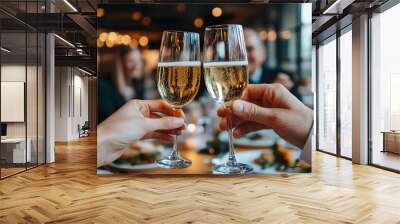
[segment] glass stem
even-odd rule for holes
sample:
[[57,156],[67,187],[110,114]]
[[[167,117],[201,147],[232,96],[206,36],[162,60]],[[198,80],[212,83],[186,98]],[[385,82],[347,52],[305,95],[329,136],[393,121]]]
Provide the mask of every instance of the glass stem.
[[227,118],[228,131],[229,137],[229,154],[227,164],[229,166],[236,166],[237,164],[237,163],[234,150],[233,135],[232,125],[231,120],[231,113],[230,108],[226,107],[224,108],[228,111],[229,111]]
[[[179,159],[178,144],[178,135],[174,135],[173,151],[172,152],[170,156],[169,157],[170,160],[177,160]],[[175,110],[180,108],[178,108],[178,107],[174,107]]]
[[179,158],[178,145],[178,135],[174,135],[174,141],[173,150],[170,156],[169,157],[170,160],[177,160]]

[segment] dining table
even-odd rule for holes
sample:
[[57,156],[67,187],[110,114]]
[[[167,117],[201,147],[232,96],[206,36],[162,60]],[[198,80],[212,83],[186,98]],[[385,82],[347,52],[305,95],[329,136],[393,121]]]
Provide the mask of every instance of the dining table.
[[[154,167],[146,169],[120,169],[113,166],[108,165],[104,166],[98,168],[98,174],[130,174],[134,175],[161,174],[191,175],[202,174],[209,175],[213,174],[212,170],[214,165],[212,162],[213,158],[219,158],[220,162],[224,162],[222,157],[220,154],[219,156],[204,152],[200,153],[195,147],[195,144],[191,141],[194,139],[186,139],[183,143],[179,145],[179,152],[183,157],[191,160],[192,164],[190,167],[182,169],[168,169],[157,167],[154,163]],[[243,152],[260,151],[264,152],[272,149],[272,147],[259,147],[253,146],[235,145],[235,151],[237,154]],[[281,149],[287,149],[287,147],[283,145],[278,144],[277,147]],[[275,174],[285,174],[285,172],[278,172]],[[238,162],[241,162],[239,158],[237,156]]]

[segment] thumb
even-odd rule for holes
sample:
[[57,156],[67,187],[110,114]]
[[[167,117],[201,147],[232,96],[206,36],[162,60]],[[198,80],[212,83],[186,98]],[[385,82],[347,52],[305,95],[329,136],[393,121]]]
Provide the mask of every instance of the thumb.
[[244,120],[256,122],[256,123],[272,125],[276,122],[276,113],[274,109],[272,108],[265,108],[249,102],[241,100],[237,100],[233,102],[232,110],[234,115],[239,118]]
[[179,128],[183,126],[184,124],[184,119],[182,118],[167,116],[166,117],[158,118],[154,118],[146,119],[146,123],[145,121],[146,126],[146,130],[149,132],[160,130],[171,130]]

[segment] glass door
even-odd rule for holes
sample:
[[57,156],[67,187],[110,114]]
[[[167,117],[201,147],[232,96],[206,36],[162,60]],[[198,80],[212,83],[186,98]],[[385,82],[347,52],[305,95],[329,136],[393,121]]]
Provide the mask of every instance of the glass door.
[[22,21],[26,19],[27,13],[38,13],[43,12],[42,6],[46,2],[42,1],[12,1],[2,2],[1,0],[0,7],[4,6],[14,10],[18,14],[20,19],[16,19],[10,14],[0,13],[0,94],[0,112],[1,133],[0,156],[0,179],[22,172],[45,162],[45,70],[44,68],[46,55],[45,50],[45,35],[39,31]]
[[2,128],[1,151],[1,174],[3,178],[26,170],[26,162],[31,162],[31,152],[27,142],[26,105],[26,93],[27,87],[26,83],[27,77],[27,69],[26,62],[27,58],[26,43],[26,35],[25,31],[14,31],[12,32],[2,32],[1,37],[1,45],[3,50],[1,50],[1,120]]

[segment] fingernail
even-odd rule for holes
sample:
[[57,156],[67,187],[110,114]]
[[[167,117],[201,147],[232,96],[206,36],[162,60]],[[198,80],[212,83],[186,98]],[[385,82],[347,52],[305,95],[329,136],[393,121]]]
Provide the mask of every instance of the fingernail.
[[178,118],[172,118],[172,122],[174,126],[179,126],[184,125],[184,119]]
[[237,112],[242,112],[244,107],[244,106],[243,102],[239,101],[235,101],[233,105],[233,110]]

